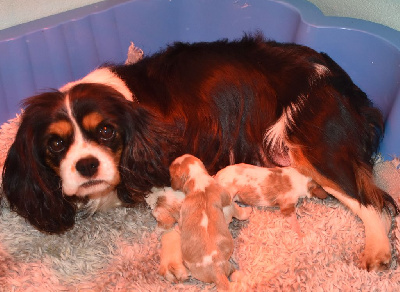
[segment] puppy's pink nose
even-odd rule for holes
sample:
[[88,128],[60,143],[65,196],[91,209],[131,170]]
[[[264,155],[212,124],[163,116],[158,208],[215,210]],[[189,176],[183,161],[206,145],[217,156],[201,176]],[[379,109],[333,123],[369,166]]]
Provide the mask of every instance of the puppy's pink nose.
[[97,172],[99,164],[99,162],[97,158],[93,157],[88,157],[86,158],[80,159],[76,164],[76,169],[81,175],[86,177],[90,177],[94,176]]

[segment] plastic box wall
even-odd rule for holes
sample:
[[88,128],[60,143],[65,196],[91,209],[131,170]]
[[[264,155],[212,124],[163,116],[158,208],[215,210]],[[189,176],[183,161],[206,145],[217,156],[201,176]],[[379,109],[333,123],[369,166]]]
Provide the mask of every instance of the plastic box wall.
[[152,54],[172,41],[211,41],[222,38],[239,38],[245,32],[260,30],[269,38],[279,41],[300,43],[329,54],[347,71],[357,85],[367,93],[372,100],[382,111],[386,120],[386,134],[381,146],[381,151],[385,158],[400,156],[400,138],[398,134],[400,125],[400,32],[370,22],[346,18],[325,17],[316,7],[304,0],[217,0],[138,0],[134,1],[111,0],[1,31],[0,36],[0,124],[15,116],[20,110],[20,103],[24,98],[51,88],[57,88],[70,81],[80,78],[101,64],[107,62],[123,62],[131,40],[147,54]]

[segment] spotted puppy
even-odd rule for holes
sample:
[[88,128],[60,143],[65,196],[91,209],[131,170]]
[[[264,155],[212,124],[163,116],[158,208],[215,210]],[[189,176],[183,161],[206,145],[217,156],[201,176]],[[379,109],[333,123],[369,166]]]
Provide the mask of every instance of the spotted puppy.
[[184,191],[185,195],[180,211],[179,226],[181,237],[181,248],[183,261],[193,277],[204,282],[212,282],[216,284],[218,289],[229,289],[229,284],[228,277],[234,270],[234,268],[229,260],[233,251],[233,239],[228,227],[228,223],[232,216],[242,219],[247,219],[251,211],[251,208],[241,208],[237,205],[232,203],[231,196],[209,175],[202,162],[198,159],[191,155],[184,155],[174,160],[170,167],[171,183],[172,189]]
[[322,188],[309,177],[305,176],[292,167],[286,167],[266,168],[242,163],[229,166],[219,171],[215,176],[215,180],[229,192],[233,201],[238,201],[244,204],[254,206],[279,206],[282,214],[286,216],[292,228],[301,236],[303,235],[300,229],[295,212],[295,207],[300,197],[308,197],[315,196],[321,198],[326,198],[327,194]]
[[[184,193],[178,190],[174,190],[168,186],[164,188],[153,188],[150,194],[146,199],[147,204],[149,205],[161,231],[161,238],[160,261],[159,274],[169,281],[174,283],[178,282],[182,282],[188,279],[188,274],[182,259],[180,231],[176,226],[180,216],[181,205],[185,197]],[[223,208],[225,219],[227,223],[231,222],[233,216],[241,220],[246,220],[251,212],[251,208],[241,208],[236,204],[232,204]]]

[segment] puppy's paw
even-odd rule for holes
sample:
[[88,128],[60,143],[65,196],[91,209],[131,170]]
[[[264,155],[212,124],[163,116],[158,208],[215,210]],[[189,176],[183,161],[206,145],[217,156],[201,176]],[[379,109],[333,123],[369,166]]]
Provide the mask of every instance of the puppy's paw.
[[248,206],[239,206],[235,201],[233,204],[234,211],[233,216],[239,220],[247,220],[250,216],[253,210],[252,207]]
[[160,263],[159,274],[169,281],[174,283],[179,282],[185,281],[189,276],[186,268],[183,263],[182,257],[181,244],[181,240],[180,233],[177,227],[175,227],[163,233],[161,237],[161,242]]
[[159,270],[159,274],[165,278],[168,281],[173,283],[182,282],[188,279],[189,276],[185,266],[181,263],[177,262],[175,263],[161,264]]
[[367,246],[361,257],[361,267],[369,271],[380,271],[389,269],[391,260],[391,255],[390,244],[385,242],[378,245],[371,246]]
[[243,279],[245,275],[243,271],[237,270],[235,271],[231,274],[230,279],[233,282],[239,282],[243,280],[241,279]]

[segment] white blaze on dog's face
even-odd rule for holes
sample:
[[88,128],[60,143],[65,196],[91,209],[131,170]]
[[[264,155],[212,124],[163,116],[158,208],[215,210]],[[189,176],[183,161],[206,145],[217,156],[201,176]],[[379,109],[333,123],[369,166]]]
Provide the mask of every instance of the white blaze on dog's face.
[[61,178],[63,193],[68,196],[76,195],[81,197],[86,196],[93,198],[100,197],[113,191],[120,182],[120,175],[118,167],[122,151],[122,139],[117,125],[109,115],[100,105],[105,96],[98,94],[92,99],[79,99],[79,90],[73,90],[72,93],[67,93],[64,106],[58,119],[48,126],[46,135],[47,139],[46,160]]

